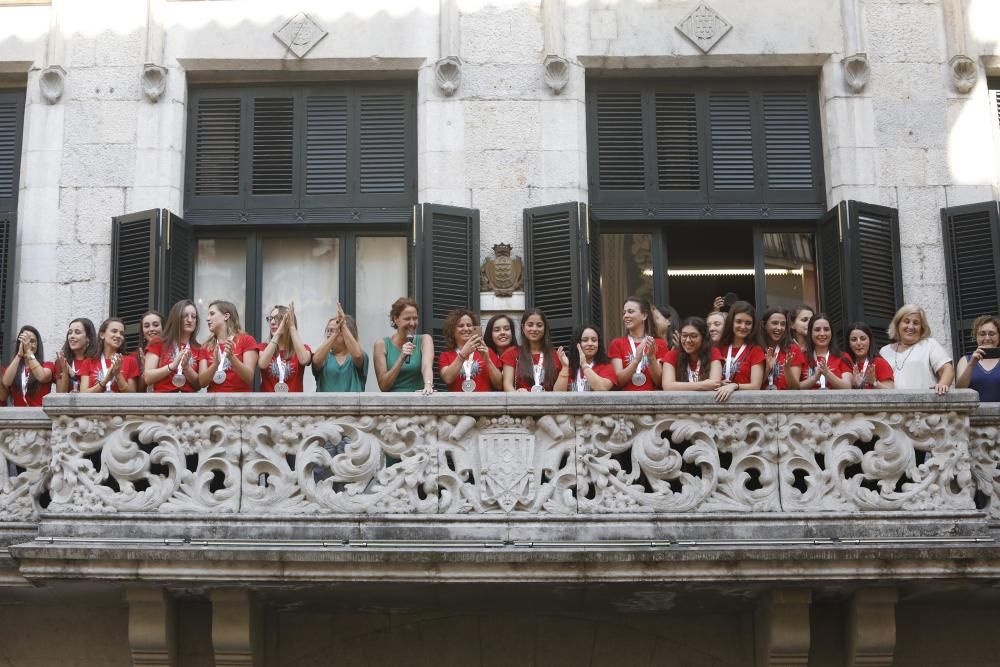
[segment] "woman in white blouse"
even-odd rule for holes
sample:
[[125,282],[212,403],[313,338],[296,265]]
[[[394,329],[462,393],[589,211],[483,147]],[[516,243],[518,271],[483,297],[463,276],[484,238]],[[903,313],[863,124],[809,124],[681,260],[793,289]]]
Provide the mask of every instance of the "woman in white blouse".
[[893,342],[881,348],[880,354],[893,367],[896,388],[909,390],[934,389],[939,396],[948,392],[954,379],[954,367],[952,357],[937,341],[932,338],[926,315],[921,307],[911,304],[906,304],[896,312],[887,332]]

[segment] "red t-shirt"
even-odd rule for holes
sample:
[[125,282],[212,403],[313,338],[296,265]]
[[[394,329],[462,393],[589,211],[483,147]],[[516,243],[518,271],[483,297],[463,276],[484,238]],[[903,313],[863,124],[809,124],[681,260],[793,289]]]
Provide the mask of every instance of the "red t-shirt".
[[[628,335],[612,340],[607,351],[610,359],[619,359],[622,363],[623,368],[628,366],[634,356]],[[618,388],[625,391],[650,391],[656,389],[653,383],[652,376],[648,368],[641,364],[636,368],[641,370],[645,377],[645,382],[640,385],[633,384],[630,378],[624,385]],[[655,339],[654,354],[657,359],[661,361],[668,355],[669,349],[665,341],[661,339]]]
[[[219,384],[215,383],[214,378],[210,378],[207,391],[211,393],[224,392],[251,392],[251,386],[243,381],[232,367],[228,366],[225,370],[225,381]],[[234,337],[233,355],[242,361],[244,353],[249,350],[257,351],[258,345],[254,338],[248,334],[242,333]],[[207,346],[201,348],[201,360],[206,361],[210,366],[213,362],[213,357],[219,357],[214,344],[211,349]]]
[[[612,390],[617,383],[617,376],[612,363],[594,363],[592,369],[597,375],[612,382]],[[577,391],[576,382],[577,378],[571,375],[568,387],[569,391]],[[593,390],[588,385],[587,391]],[[586,380],[585,374],[582,379]]]
[[[672,366],[675,370],[675,381],[688,381],[688,374],[689,370],[693,371],[694,367],[690,367],[690,359],[688,365],[690,368],[679,369],[678,366],[680,353],[680,349],[672,349],[667,352],[661,360],[662,363]],[[699,371],[704,370],[707,379],[709,368],[704,369],[698,369]]]
[[[100,378],[103,376],[104,372],[100,357],[86,359],[79,375],[89,377],[89,382],[90,388],[100,383]],[[127,381],[135,378],[139,376],[140,372],[135,355],[123,355],[120,374],[123,379]],[[114,381],[110,385],[112,392],[119,392],[118,382]],[[111,365],[110,360],[106,360],[105,363],[110,371]]]
[[[471,356],[472,364],[469,377],[475,382],[474,392],[489,392],[493,390],[485,360],[481,352],[475,350]],[[438,360],[438,371],[451,365],[458,356],[455,350],[445,350],[440,353]],[[448,386],[449,392],[463,392],[462,385],[466,379],[464,369],[461,369],[456,378]],[[492,350],[488,350],[489,357],[495,367],[501,369],[501,360]]]
[[[845,373],[849,373],[852,369],[842,357],[829,355],[827,363],[829,369],[836,377],[842,377]],[[812,372],[816,364],[815,358],[809,357],[805,359],[805,365],[803,366],[802,379],[807,379]],[[818,380],[812,389],[828,388],[830,387],[821,387]]]
[[[504,367],[509,366],[514,369],[514,386],[515,390],[520,389],[531,390],[532,384],[525,384],[519,376],[517,367],[518,357],[520,351],[518,347],[511,347],[506,350],[501,358],[502,363]],[[551,354],[557,376],[561,369],[561,364],[559,359],[554,350]],[[540,354],[532,354],[532,363],[538,365]],[[546,390],[551,391],[553,387],[547,387]],[[543,379],[543,386],[545,384]]]
[[[14,382],[10,389],[10,397],[14,407],[41,407],[43,398],[50,393],[54,382],[42,383],[36,381],[36,387],[34,391],[25,396],[22,392],[22,383],[23,377],[17,376]],[[53,378],[55,377],[56,367],[54,362],[45,362],[41,365],[53,373]],[[1,376],[6,370],[5,366],[0,372]],[[27,364],[24,370],[28,370]]]
[[[713,348],[712,361],[719,360],[723,365],[723,382],[732,382],[740,384],[749,384],[751,380],[751,372],[753,367],[759,364],[764,364],[766,359],[766,352],[760,347],[753,344],[748,344],[744,346],[732,346],[733,368],[728,379],[726,377],[726,364],[727,354],[730,354],[730,345],[723,349],[719,347]],[[740,354],[740,347],[744,348]]]
[[[300,364],[295,354],[291,354],[288,358],[282,354],[281,359],[285,362],[284,380],[288,386],[288,392],[302,393],[304,389],[305,366]],[[280,351],[276,351],[269,366],[261,371],[261,379],[260,392],[274,392],[275,386],[281,378],[281,373],[278,362]],[[268,343],[259,343],[256,348],[261,352],[267,347]],[[311,346],[305,345],[305,349],[311,354]]]
[[[882,382],[894,380],[894,373],[892,367],[887,360],[880,356],[877,356],[869,362],[867,369],[865,369],[865,375],[862,389],[874,389],[874,381]],[[850,356],[845,355],[843,359],[844,367],[854,373],[854,363]],[[864,366],[864,361],[858,368],[859,373]]]
[[[162,368],[171,364],[174,358],[175,351],[179,352],[176,345],[165,350],[162,338],[156,337],[151,340],[146,348],[145,356],[154,355],[158,357],[158,363],[157,368]],[[198,389],[187,382],[180,387],[174,386],[172,382],[174,376],[170,374],[153,386],[153,393],[196,392]],[[188,362],[191,369],[197,372],[198,368],[198,360],[200,356],[200,348],[194,348]]]
[[[773,385],[776,390],[787,390],[788,386],[784,371],[784,365],[787,358],[791,357],[790,365],[802,369],[805,365],[805,357],[800,347],[795,343],[793,343],[787,348],[782,347],[778,352],[775,365],[771,372],[771,378],[773,378]],[[770,382],[770,378],[765,376],[763,384],[763,388],[769,388]]]

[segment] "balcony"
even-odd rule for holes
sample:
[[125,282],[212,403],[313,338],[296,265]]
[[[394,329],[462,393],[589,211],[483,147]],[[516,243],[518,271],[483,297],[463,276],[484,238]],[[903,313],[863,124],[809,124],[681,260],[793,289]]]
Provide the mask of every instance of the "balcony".
[[942,581],[972,593],[991,588],[1000,573],[996,526],[1000,524],[1000,405],[980,405],[974,391],[955,391],[943,398],[924,392],[739,392],[724,406],[699,393],[642,394],[334,395],[50,396],[43,409],[0,410],[0,476],[0,585],[53,587],[81,581],[128,587],[129,605],[163,604],[163,590],[188,586],[211,591],[212,604],[225,610],[233,586],[289,592],[302,585],[372,585],[362,597],[397,584],[513,587],[669,586],[685,592],[752,588],[771,612],[772,629],[809,621],[810,590],[832,586],[853,592],[859,609],[893,608],[900,588]]

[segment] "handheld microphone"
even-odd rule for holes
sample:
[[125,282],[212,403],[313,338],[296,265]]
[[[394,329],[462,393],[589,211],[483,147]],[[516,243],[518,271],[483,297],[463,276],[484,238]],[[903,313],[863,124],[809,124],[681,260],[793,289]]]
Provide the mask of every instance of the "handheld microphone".
[[[415,336],[412,329],[409,329],[406,335],[406,342],[410,343],[414,343]],[[411,358],[412,354],[404,354],[404,364],[410,363]]]

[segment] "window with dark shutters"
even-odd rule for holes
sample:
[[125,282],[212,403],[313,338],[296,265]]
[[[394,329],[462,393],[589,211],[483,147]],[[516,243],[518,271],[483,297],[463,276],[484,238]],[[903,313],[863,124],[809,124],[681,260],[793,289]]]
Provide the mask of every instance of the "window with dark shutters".
[[973,321],[981,315],[1000,313],[1000,278],[997,271],[1000,261],[1000,206],[993,201],[942,209],[942,222],[954,346],[956,354],[965,354],[975,350],[976,342],[970,332]]
[[[588,82],[588,131],[591,205],[601,207],[630,202],[642,204],[678,205],[688,216],[691,209],[682,204],[753,204],[746,210],[778,217],[784,210],[800,219],[805,211],[814,209],[817,216],[824,210],[825,194],[822,173],[822,157],[816,83],[808,79],[730,81],[716,80],[688,81],[596,80]],[[726,213],[706,207],[704,214],[717,217]]]
[[827,213],[820,221],[817,236],[817,241],[819,258],[821,309],[830,319],[831,327],[835,334],[842,332],[845,325],[845,304],[843,254],[843,226],[846,215],[846,206],[843,202]]
[[13,328],[11,308],[14,277],[13,272],[13,264],[14,248],[16,237],[16,213],[12,212],[0,213],[0,324],[0,350],[8,359],[14,352],[12,344],[8,350],[8,344],[16,334]]
[[525,296],[527,308],[542,308],[548,321],[553,344],[557,346],[568,346],[574,328],[585,321],[592,307],[586,294],[587,276],[591,269],[590,261],[581,265],[581,251],[578,202],[524,209],[525,265]]
[[261,97],[252,100],[252,140],[251,163],[252,174],[251,193],[255,195],[286,195],[293,193],[294,169],[293,147],[294,143],[294,100],[290,97],[267,98]]
[[192,173],[193,182],[189,190],[195,198],[236,197],[240,194],[241,160],[241,140],[240,133],[242,101],[238,98],[228,97],[224,98],[201,98],[193,101],[193,142],[195,148]]
[[305,169],[306,175],[305,196],[330,195],[346,195],[348,187],[347,171],[348,155],[348,116],[347,107],[348,101],[346,96],[317,95],[306,98],[306,133]]
[[15,333],[12,313],[18,201],[25,94],[25,90],[2,90],[0,94],[0,353],[7,359],[13,352],[12,340]]

